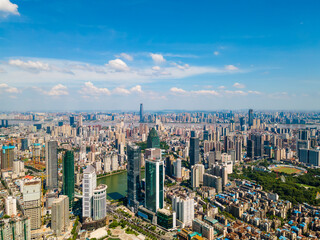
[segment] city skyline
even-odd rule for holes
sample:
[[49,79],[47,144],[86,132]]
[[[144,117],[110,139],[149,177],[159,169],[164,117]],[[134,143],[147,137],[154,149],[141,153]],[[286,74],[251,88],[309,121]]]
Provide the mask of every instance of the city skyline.
[[298,110],[319,110],[320,93],[316,57],[319,52],[319,31],[315,28],[319,23],[316,10],[320,4],[314,0],[307,4],[285,1],[278,3],[276,10],[271,2],[266,1],[259,3],[230,1],[230,3],[220,3],[208,1],[195,5],[188,1],[183,3],[163,1],[155,5],[144,1],[98,2],[88,5],[81,1],[71,2],[56,1],[49,4],[37,1],[24,1],[4,0],[0,7],[0,100],[4,103],[0,110],[5,111],[37,111],[46,110],[50,111],[97,110],[136,110],[139,103],[144,102],[146,110],[180,109],[191,110],[247,109]]

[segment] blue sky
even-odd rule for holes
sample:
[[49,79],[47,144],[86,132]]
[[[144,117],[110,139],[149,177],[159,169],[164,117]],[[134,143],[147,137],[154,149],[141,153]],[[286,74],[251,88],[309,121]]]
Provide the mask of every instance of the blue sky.
[[235,0],[215,1],[164,1],[113,1],[95,0],[91,1],[75,0],[62,1],[19,0],[0,0],[0,110],[119,110],[136,110],[143,101],[146,110],[176,109],[197,110],[237,109],[308,110],[319,110],[320,94],[320,70],[319,66],[320,46],[320,20],[318,13],[320,2],[316,0],[298,1],[239,1]]

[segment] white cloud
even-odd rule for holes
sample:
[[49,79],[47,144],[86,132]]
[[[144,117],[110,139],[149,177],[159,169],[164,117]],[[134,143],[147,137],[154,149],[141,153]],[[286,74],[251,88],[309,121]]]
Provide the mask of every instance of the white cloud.
[[223,92],[229,95],[238,95],[243,96],[248,95],[248,93],[241,90],[232,91],[230,90],[226,90]]
[[243,89],[241,88],[245,88],[245,85],[237,82],[233,84],[233,87]]
[[35,70],[50,71],[51,69],[49,65],[49,64],[41,62],[42,61],[30,61],[32,60],[27,61],[23,61],[19,59],[14,59],[16,60],[9,60],[9,65],[10,65],[22,68],[28,70]]
[[139,93],[143,93],[141,85],[137,85],[133,87],[129,90],[132,92]]
[[122,58],[129,61],[133,61],[133,57],[130,55],[126,53],[121,53],[120,55],[116,55],[117,58]]
[[170,92],[175,93],[183,94],[188,92],[180,88],[174,87],[173,86],[170,90]]
[[116,59],[114,60],[110,60],[106,66],[107,66],[114,70],[122,72],[120,71],[129,71],[129,68],[125,62],[120,59]]
[[124,88],[119,87],[115,88],[112,92],[112,93],[122,95],[126,95],[130,94],[130,91]]
[[9,0],[0,0],[0,16],[6,17],[11,14],[16,15],[20,15],[18,11],[18,5],[16,4],[11,3]]
[[93,83],[89,81],[90,82],[85,82],[84,86],[82,88],[79,92],[84,95],[89,96],[87,95],[96,96],[104,94],[109,95],[110,95],[110,93],[109,89],[105,88],[99,88],[93,85]]
[[250,94],[261,95],[262,93],[258,91],[254,91],[250,90],[247,92]]
[[50,91],[46,92],[47,95],[52,96],[56,96],[67,95],[69,94],[66,86],[62,85],[63,84],[60,84],[56,85],[53,87],[52,88]]
[[212,95],[217,96],[220,94],[217,91],[213,90],[201,90],[191,91],[187,91],[183,89],[175,87],[172,87],[170,90],[170,92],[177,95],[178,94],[182,94],[186,95],[184,94],[193,95]]
[[17,88],[13,87],[11,87],[7,84],[6,83],[2,83],[1,85],[0,83],[0,91],[2,90],[8,93],[18,93],[20,92]]
[[154,66],[153,68],[152,66],[152,70],[156,71],[160,71],[162,69],[158,66]]
[[225,89],[226,87],[224,86],[220,86],[217,88],[221,89]]
[[236,66],[232,65],[226,65],[225,68],[226,70],[231,71],[239,70]]
[[218,96],[219,94],[217,91],[213,90],[198,90],[196,91],[191,91],[192,93],[204,95],[211,95]]
[[214,51],[213,55],[214,54],[216,56],[218,56],[220,54],[219,51]]
[[165,62],[166,61],[163,56],[164,55],[158,54],[156,54],[150,53],[150,55],[153,60],[156,64],[160,64]]

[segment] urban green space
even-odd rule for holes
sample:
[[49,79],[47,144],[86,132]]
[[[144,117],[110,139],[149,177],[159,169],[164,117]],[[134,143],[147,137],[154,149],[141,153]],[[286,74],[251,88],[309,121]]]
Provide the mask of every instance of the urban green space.
[[233,174],[228,176],[232,179],[245,179],[249,180],[254,181],[262,186],[264,190],[268,191],[272,191],[278,194],[280,198],[286,200],[290,201],[294,204],[299,203],[306,203],[314,205],[320,205],[320,199],[316,199],[317,193],[320,192],[320,170],[316,169],[308,169],[308,173],[298,176],[294,176],[289,174],[283,173],[256,171],[249,168],[243,168],[242,172],[236,170]]

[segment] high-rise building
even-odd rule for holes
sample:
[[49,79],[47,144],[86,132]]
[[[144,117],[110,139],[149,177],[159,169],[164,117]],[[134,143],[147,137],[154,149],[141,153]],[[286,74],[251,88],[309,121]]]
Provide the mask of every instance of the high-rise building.
[[1,158],[1,169],[12,169],[14,157],[14,152],[15,146],[4,146],[2,147]]
[[189,153],[190,161],[190,165],[192,166],[199,163],[200,162],[199,159],[199,153],[200,155],[199,148],[199,138],[193,137],[191,137],[190,140],[190,148]]
[[31,222],[31,230],[33,230],[40,229],[41,225],[41,180],[39,179],[36,179],[32,180],[25,180],[24,184],[23,185],[23,209],[24,215],[30,218]]
[[196,164],[191,167],[191,180],[192,188],[194,189],[198,187],[203,183],[204,165],[202,164]]
[[75,117],[74,116],[70,116],[70,126],[74,126],[75,122]]
[[101,184],[93,190],[93,220],[97,221],[98,220],[104,219],[106,216],[107,211],[106,207],[107,199],[107,185]]
[[172,210],[176,212],[177,216],[177,219],[184,223],[186,226],[190,226],[192,225],[192,221],[194,218],[194,199],[192,198],[180,196],[173,196],[172,205]]
[[144,122],[143,115],[143,105],[141,102],[140,107],[140,121],[141,123]]
[[157,132],[154,127],[153,129],[152,127],[152,129],[149,133],[147,140],[147,148],[160,148],[160,140]]
[[163,208],[164,206],[164,162],[160,159],[147,159],[145,162],[145,183],[146,187],[145,196],[145,207],[150,210],[154,212],[156,212],[159,208]]
[[52,203],[51,214],[52,217],[51,222],[51,228],[56,235],[59,236],[64,232],[68,231],[69,223],[69,198],[65,195],[60,195],[59,198],[55,199]]
[[90,165],[84,170],[83,175],[83,185],[82,183],[83,189],[83,198],[82,202],[83,208],[82,206],[83,214],[82,216],[85,218],[92,218],[93,216],[93,205],[92,207],[93,199],[93,194],[94,190],[96,187],[97,180],[96,179],[96,174],[95,170],[93,166]]
[[28,139],[26,138],[22,138],[21,141],[21,151],[24,151],[28,149]]
[[12,218],[4,219],[0,220],[0,240],[31,240],[30,218],[26,217],[16,217]]
[[177,181],[181,181],[182,179],[182,163],[180,158],[179,158],[173,163],[174,167],[174,175]]
[[54,189],[58,188],[58,149],[58,145],[57,141],[48,141],[46,144],[46,177],[47,181],[46,183],[47,189]]
[[217,193],[220,193],[222,190],[222,181],[221,177],[216,176],[206,173],[204,173],[203,176],[203,185],[206,186],[215,188]]
[[263,157],[264,155],[264,136],[260,134],[254,134],[252,135],[251,136],[251,140],[253,140],[254,144],[254,156],[257,157]]
[[129,207],[133,207],[135,211],[137,211],[139,204],[140,182],[140,171],[141,155],[141,151],[139,146],[132,144],[129,143],[127,146],[128,165],[127,168],[127,178],[128,200],[128,205]]
[[17,215],[17,201],[15,197],[9,196],[5,199],[5,209],[6,215],[10,216]]
[[63,194],[68,196],[69,200],[69,207],[71,207],[73,206],[74,196],[75,186],[74,169],[75,165],[74,164],[74,155],[73,151],[66,151],[64,156],[63,163]]
[[248,114],[248,124],[249,126],[253,126],[253,117],[254,119],[253,113],[253,109],[249,109]]
[[255,155],[254,154],[254,141],[252,140],[247,140],[247,157],[251,158],[252,159],[253,159]]

